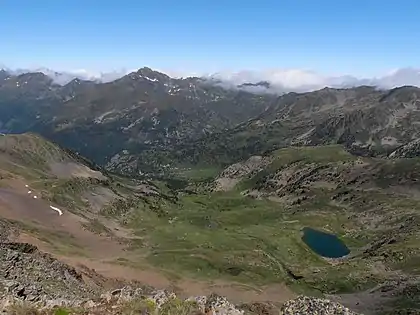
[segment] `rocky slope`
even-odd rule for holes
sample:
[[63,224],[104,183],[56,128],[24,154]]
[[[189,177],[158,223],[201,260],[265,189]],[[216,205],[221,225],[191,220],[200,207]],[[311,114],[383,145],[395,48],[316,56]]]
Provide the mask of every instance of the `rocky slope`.
[[360,87],[351,89],[335,89],[327,88],[318,91],[306,93],[290,93],[280,96],[259,116],[224,132],[208,135],[195,142],[181,145],[174,157],[180,160],[186,159],[192,162],[202,161],[210,163],[228,164],[277,149],[287,147],[291,145],[308,146],[331,144],[342,144],[355,154],[371,156],[383,156],[419,137],[419,131],[417,122],[419,118],[418,112],[420,104],[420,89],[413,87],[402,87],[388,91],[378,90],[372,87]]
[[262,113],[229,129],[205,135],[194,141],[179,142],[172,147],[166,148],[157,152],[141,152],[140,158],[157,161],[165,159],[174,166],[181,164],[209,164],[226,165],[249,158],[250,156],[263,154],[279,148],[284,148],[291,145],[308,146],[331,144],[342,144],[355,154],[367,156],[385,156],[419,137],[419,131],[417,127],[420,89],[413,87],[403,87],[388,91],[378,90],[372,87],[358,87],[358,88],[338,90],[329,88],[309,93],[291,93],[280,96],[266,105]]
[[389,158],[411,158],[418,157],[420,154],[420,139],[416,139],[408,143],[397,148],[396,150],[389,154]]

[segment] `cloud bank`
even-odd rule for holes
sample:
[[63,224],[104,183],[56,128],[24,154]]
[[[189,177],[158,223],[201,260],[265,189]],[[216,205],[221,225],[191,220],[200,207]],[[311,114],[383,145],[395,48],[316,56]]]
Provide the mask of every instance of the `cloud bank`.
[[30,72],[41,72],[53,79],[54,82],[61,85],[65,85],[74,79],[86,80],[98,82],[108,82],[113,81],[135,70],[128,71],[123,69],[121,70],[109,72],[91,72],[87,70],[83,69],[79,69],[68,71],[55,71],[47,68],[25,69],[10,69],[3,67],[8,72],[17,75]]
[[335,76],[327,76],[311,71],[301,70],[297,69],[283,70],[251,71],[243,71],[232,73],[217,73],[209,76],[209,78],[222,82],[236,86],[248,83],[267,82],[271,85],[267,88],[261,87],[260,91],[266,90],[270,92],[303,92],[321,89],[326,87],[339,88],[347,88],[364,85],[376,86],[377,88],[389,89],[406,85],[410,85],[420,87],[420,69],[416,68],[401,68],[388,73],[381,77],[365,78],[359,78],[351,75]]
[[[207,74],[167,71],[159,71],[165,73],[174,78],[179,78],[191,76],[201,77],[204,79],[214,83],[233,88],[242,88],[250,91],[257,92],[282,93],[287,92],[303,92],[321,89],[325,87],[340,88],[348,88],[356,86],[366,85],[375,86],[379,88],[389,89],[401,86],[408,85],[420,87],[420,68],[400,68],[387,73],[383,76],[370,78],[360,78],[352,75],[330,76],[307,70],[295,69],[273,69],[258,71],[253,71],[247,70],[235,72],[220,72],[211,74]],[[37,71],[42,72],[49,76],[57,83],[63,85],[76,78],[84,80],[89,80],[99,82],[110,82],[136,70],[121,70],[109,72],[101,72],[97,73],[88,71],[83,69],[70,71],[55,71],[46,68],[27,70],[21,69],[13,70],[5,69],[14,74],[18,74]]]

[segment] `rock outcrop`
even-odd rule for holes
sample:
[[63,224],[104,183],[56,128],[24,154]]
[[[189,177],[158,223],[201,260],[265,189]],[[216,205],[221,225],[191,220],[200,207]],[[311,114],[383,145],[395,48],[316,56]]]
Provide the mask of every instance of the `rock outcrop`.
[[[0,243],[0,269],[2,272],[0,275],[0,290],[2,289],[3,295],[15,297],[25,301],[34,302],[64,298],[69,301],[76,300],[81,296],[92,297],[98,294],[100,287],[100,283],[87,285],[83,278],[83,274],[75,269],[57,260],[51,256],[41,252],[34,245],[23,243]],[[86,269],[86,276],[90,272]],[[98,280],[100,276],[96,275]]]
[[233,189],[238,182],[242,179],[250,176],[265,168],[272,161],[272,157],[253,156],[244,162],[236,163],[230,166],[223,171],[214,182],[214,191],[227,191]]
[[314,298],[310,297],[302,296],[296,299],[286,302],[281,309],[280,315],[310,315],[308,314],[317,315],[358,315],[347,308],[338,303],[325,299]]
[[44,301],[41,303],[26,304],[15,297],[8,296],[0,300],[0,310],[5,314],[15,314],[9,312],[15,308],[25,308],[27,311],[32,310],[41,310],[45,312],[61,309],[69,310],[69,314],[90,314],[94,315],[99,314],[160,314],[164,315],[168,314],[223,315],[242,315],[246,314],[245,310],[254,314],[263,315],[322,315],[358,315],[338,303],[323,299],[307,297],[303,296],[287,302],[279,309],[270,309],[263,307],[256,307],[245,305],[237,306],[228,301],[225,297],[214,294],[207,296],[198,296],[185,299],[179,299],[174,293],[164,290],[158,290],[147,293],[141,289],[137,288],[124,287],[124,288],[111,291],[104,293],[98,299],[80,300],[76,303],[68,304],[63,299],[60,307],[56,302],[58,301]]
[[388,157],[394,159],[399,158],[411,158],[420,156],[420,139],[416,139],[400,147],[394,151]]

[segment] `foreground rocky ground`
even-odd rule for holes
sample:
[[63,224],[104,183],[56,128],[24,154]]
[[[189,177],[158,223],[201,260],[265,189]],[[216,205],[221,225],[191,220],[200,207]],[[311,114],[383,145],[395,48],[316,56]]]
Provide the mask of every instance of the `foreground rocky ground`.
[[11,295],[4,296],[0,302],[0,309],[3,314],[18,315],[29,314],[34,315],[61,314],[78,314],[82,315],[117,314],[125,315],[134,314],[161,314],[188,315],[192,314],[231,315],[256,314],[305,315],[309,314],[330,315],[358,315],[342,305],[325,299],[314,298],[302,296],[287,302],[279,308],[275,307],[269,303],[260,303],[237,305],[232,304],[224,297],[214,294],[207,296],[194,296],[187,299],[180,299],[173,293],[162,290],[148,292],[140,288],[125,287],[102,294],[98,299],[82,299],[70,301],[65,299],[57,300],[44,300],[40,302],[27,302]]

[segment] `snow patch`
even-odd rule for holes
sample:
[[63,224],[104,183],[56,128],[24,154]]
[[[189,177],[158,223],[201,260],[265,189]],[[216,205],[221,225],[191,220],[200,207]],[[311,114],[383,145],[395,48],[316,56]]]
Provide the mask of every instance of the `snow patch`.
[[151,119],[153,123],[154,126],[158,125],[160,122],[156,117],[152,117]]
[[56,211],[57,211],[60,216],[63,214],[62,210],[61,210],[58,208],[50,205],[50,208]]
[[130,129],[137,125],[139,123],[143,120],[143,117],[140,117],[142,118],[136,120],[126,127],[122,127],[121,129],[125,131]]
[[106,116],[111,114],[114,113],[114,110],[113,110],[106,112],[99,116],[94,119],[94,123],[98,124],[103,122],[103,120]]
[[150,78],[146,76],[143,77],[148,80],[153,82],[157,82],[159,80],[155,78]]
[[181,91],[181,88],[177,87],[178,88],[171,88],[168,93],[172,95],[173,95]]

